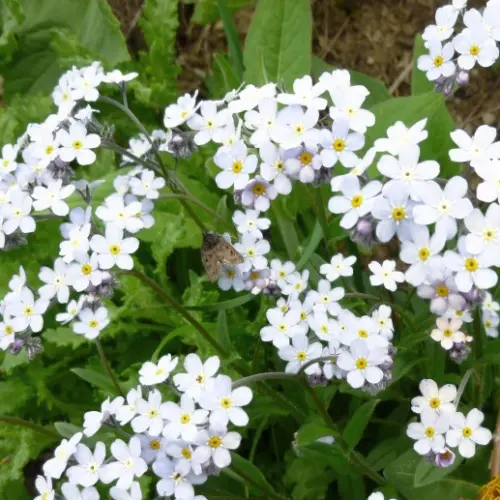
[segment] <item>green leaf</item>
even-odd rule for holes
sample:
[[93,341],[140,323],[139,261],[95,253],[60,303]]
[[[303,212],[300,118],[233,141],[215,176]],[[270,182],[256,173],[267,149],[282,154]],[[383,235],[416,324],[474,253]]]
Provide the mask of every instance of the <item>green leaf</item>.
[[51,47],[52,37],[52,28],[63,28],[74,34],[79,45],[98,57],[103,62],[113,66],[120,62],[129,60],[129,54],[117,20],[113,15],[111,9],[106,0],[45,0],[41,3],[37,0],[22,0],[26,20],[15,30],[19,40],[19,49],[15,55],[15,62],[2,70],[5,81],[4,86],[5,96],[9,99],[16,93],[26,92],[33,93],[41,91],[50,91],[57,81],[60,71],[56,54]]
[[6,381],[0,381],[0,414],[10,415],[27,403],[31,395],[31,391],[22,381],[12,377],[12,378]]
[[289,217],[284,206],[283,198],[278,198],[272,206],[272,210],[275,215],[279,231],[289,258],[289,259],[293,261],[299,249],[299,239],[295,228],[294,219]]
[[245,41],[244,60],[246,70],[244,80],[249,83],[260,85],[270,82],[284,82],[285,86],[290,89],[294,80],[306,74],[310,74],[311,68],[312,21],[310,0],[260,0],[257,6]]
[[298,270],[302,270],[308,263],[311,257],[314,253],[318,247],[320,243],[323,238],[323,232],[320,223],[316,220],[314,228],[311,234],[304,250],[296,266]]
[[241,83],[241,81],[237,74],[233,69],[227,57],[224,54],[216,53],[213,59],[211,71],[205,78],[205,83],[209,91],[211,98],[218,99],[222,98],[230,91],[239,87]]
[[75,334],[69,327],[60,327],[43,331],[43,339],[56,345],[62,347],[67,347],[76,348],[84,344],[88,344],[88,340],[84,337],[80,335]]
[[251,293],[247,293],[249,294],[242,295],[234,299],[229,300],[213,304],[204,305],[198,306],[186,306],[186,309],[190,310],[209,311],[223,311],[237,307],[245,304],[257,298],[257,296]]
[[98,372],[90,369],[78,368],[72,368],[70,371],[85,381],[109,394],[116,394],[117,390],[112,382],[107,375]]
[[478,360],[479,363],[491,364],[495,365],[500,363],[500,339],[495,339],[493,340],[488,340],[486,346],[485,352],[481,359]]
[[0,57],[4,64],[7,64],[11,59],[13,54],[18,46],[15,34],[24,19],[24,14],[20,0],[4,0],[0,5]]
[[231,339],[230,338],[228,324],[226,310],[219,310],[217,317],[217,339],[221,345],[225,348],[228,353],[232,351]]
[[29,360],[24,349],[19,354],[15,355],[5,352],[3,361],[0,366],[0,370],[8,374],[12,372],[15,368],[29,363]]
[[298,447],[299,453],[306,458],[319,464],[326,465],[339,474],[346,474],[351,473],[355,470],[343,453],[335,444],[328,444],[320,442],[312,442],[312,443]]
[[[275,490],[269,483],[261,471],[257,467],[247,460],[234,452],[231,452],[231,470],[244,479],[246,475],[251,479],[252,483],[258,486],[257,492],[269,492],[275,494]],[[251,487],[251,483],[247,484]]]
[[217,2],[225,33],[228,45],[230,58],[232,62],[233,69],[240,79],[243,77],[243,58],[239,36],[231,17],[230,12],[227,6],[226,0],[217,0]]
[[328,436],[332,436],[332,429],[328,427],[322,423],[318,420],[318,421],[309,422],[301,426],[297,432],[296,438],[296,442],[299,447],[310,444],[316,442],[320,438]]
[[413,64],[411,84],[411,91],[412,95],[420,95],[434,90],[434,84],[428,80],[425,72],[418,69],[417,65],[418,59],[421,55],[429,53],[425,47],[422,37],[419,33],[415,39],[413,51]]
[[72,437],[75,433],[80,432],[81,432],[81,428],[73,424],[66,422],[56,422],[55,421],[54,426],[58,433],[64,438],[68,439]]
[[452,465],[446,468],[439,468],[432,464],[422,457],[415,470],[414,483],[415,487],[423,487],[437,482],[449,475],[461,465],[463,461],[461,458],[457,457]]
[[368,424],[379,400],[375,399],[374,400],[368,401],[362,405],[358,409],[349,420],[343,432],[343,437],[351,449],[353,449],[361,439],[364,431]]
[[[351,77],[351,85],[363,85],[371,92],[364,102],[363,107],[369,109],[371,109],[375,104],[392,99],[384,82],[378,79],[353,70],[348,70]],[[312,76],[317,80],[322,73],[333,71],[335,68],[331,65],[327,63],[317,56],[313,56],[312,61]]]
[[366,494],[364,482],[363,477],[358,474],[347,474],[345,475],[339,475],[338,479],[338,483],[340,498],[344,499],[355,500],[365,500],[367,495]]
[[[377,138],[386,136],[387,128],[397,121],[401,121],[408,127],[427,117],[428,138],[421,144],[421,159],[426,160],[434,159],[440,163],[442,177],[449,177],[453,174],[458,172],[458,164],[451,162],[448,156],[448,151],[454,146],[449,133],[454,130],[455,124],[446,107],[444,97],[440,94],[433,92],[429,92],[418,96],[404,97],[398,97],[375,105],[371,110],[375,114],[376,120],[375,126],[368,129],[366,136],[366,145],[372,145]],[[378,172],[374,164],[369,170],[372,175],[377,175]]]
[[[199,0],[196,4],[195,10],[191,19],[192,22],[203,24],[207,24],[212,23],[218,20],[220,16],[218,7],[217,0]],[[230,12],[234,12],[240,9],[248,6],[255,2],[252,0],[226,0],[227,6]]]
[[392,462],[406,449],[408,444],[406,436],[398,438],[385,439],[377,444],[370,452],[367,457],[367,462],[377,471],[382,469]]

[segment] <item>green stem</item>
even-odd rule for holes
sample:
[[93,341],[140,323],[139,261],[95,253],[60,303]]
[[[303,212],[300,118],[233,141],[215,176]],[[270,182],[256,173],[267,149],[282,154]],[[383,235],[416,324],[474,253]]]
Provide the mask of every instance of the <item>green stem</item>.
[[398,313],[411,329],[415,333],[417,330],[413,322],[406,313],[403,307],[390,301],[368,294],[357,292],[349,293],[344,295],[343,299],[361,299],[369,301],[377,302],[383,304],[389,305]]
[[101,344],[100,340],[96,337],[95,341],[99,355],[101,359],[102,363],[107,374],[117,391],[117,393],[123,397],[125,396],[117,380],[112,371]]
[[330,356],[324,356],[317,358],[313,359],[302,365],[296,375],[300,375],[306,372],[304,371],[309,367],[320,362],[329,361],[335,361],[337,360],[337,356],[332,355]]
[[153,280],[139,271],[135,270],[123,271],[121,274],[134,276],[150,287],[160,296],[189,323],[198,331],[201,335],[214,349],[222,358],[227,358],[228,354],[222,345],[215,339],[211,335],[206,328],[193,317],[184,307],[168,294]]
[[239,387],[247,385],[256,382],[267,380],[298,380],[299,378],[297,374],[282,372],[265,372],[261,373],[250,375],[239,380],[233,383],[232,388],[233,390]]
[[322,229],[326,249],[330,251],[328,240],[328,217],[325,210],[325,206],[321,190],[321,186],[314,188],[307,186],[308,192],[311,198],[312,202],[313,211],[317,218],[320,225]]
[[482,358],[484,353],[484,339],[482,322],[481,317],[481,310],[479,306],[477,306],[474,316],[473,328],[474,334],[474,343],[475,359],[478,360]]
[[0,416],[0,422],[4,422],[12,425],[16,425],[28,428],[37,432],[53,438],[57,438],[60,439],[61,437],[57,432],[53,431],[42,426],[26,420],[15,417]]

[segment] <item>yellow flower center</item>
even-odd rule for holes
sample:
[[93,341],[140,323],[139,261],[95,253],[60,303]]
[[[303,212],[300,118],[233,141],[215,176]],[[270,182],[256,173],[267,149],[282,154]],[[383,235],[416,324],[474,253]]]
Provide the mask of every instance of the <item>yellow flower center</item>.
[[72,142],[72,147],[77,150],[81,149],[83,147],[83,143],[81,141],[77,140],[76,140]]
[[284,162],[280,160],[277,160],[274,164],[275,168],[280,172],[282,172],[284,169]]
[[214,126],[214,122],[212,120],[208,120],[206,123],[206,124],[208,128],[212,128]]
[[434,59],[434,66],[439,68],[439,67],[443,65],[444,61],[443,57],[441,56],[436,56]]
[[355,195],[351,200],[351,204],[353,208],[357,208],[361,206],[363,203],[363,196],[361,195]]
[[191,458],[192,454],[192,452],[187,448],[182,448],[181,453],[184,458],[189,460]]
[[92,266],[89,264],[84,264],[81,268],[82,274],[87,275],[89,275],[92,271]]
[[247,256],[251,258],[255,256],[255,250],[251,248],[247,250]]
[[436,294],[440,297],[447,297],[449,294],[449,290],[446,286],[442,285],[438,285],[436,288]]
[[204,383],[205,378],[204,375],[200,374],[198,375],[197,375],[196,379],[195,379],[198,384],[200,384]]
[[161,445],[160,441],[156,440],[151,440],[149,443],[150,448],[154,450],[159,450]]
[[429,406],[434,409],[440,408],[439,407],[441,403],[439,398],[435,397],[429,401]]
[[405,218],[406,216],[406,212],[404,207],[395,207],[392,212],[392,216],[394,220],[399,221]]
[[451,328],[447,328],[443,330],[443,336],[449,338],[447,337],[451,337],[453,334],[453,330],[449,329]]
[[2,163],[2,164],[4,167],[8,167],[10,163],[10,161],[6,159],[4,159]]
[[187,111],[182,111],[184,112],[181,112],[180,116],[183,120],[184,119],[187,117],[189,113]]
[[470,55],[474,56],[478,56],[480,52],[480,48],[479,46],[474,44],[474,45],[471,46],[469,50]]
[[262,196],[265,192],[266,191],[265,186],[261,183],[256,183],[252,188],[252,192],[257,196]]
[[298,351],[296,355],[296,357],[298,361],[303,362],[306,360],[307,360],[307,353],[304,351]]
[[357,331],[359,338],[367,338],[368,336],[368,332],[366,330],[362,329],[361,329]]
[[302,124],[298,124],[294,127],[294,131],[296,135],[302,135],[304,133],[305,129],[305,128]]
[[208,442],[208,446],[215,449],[216,448],[220,447],[222,443],[222,439],[220,437],[216,436],[212,436],[209,440]]
[[346,145],[345,146],[345,141],[342,139],[338,138],[333,142],[332,146],[335,151],[340,152],[344,150]]
[[235,276],[235,271],[232,269],[228,269],[226,272],[226,274],[229,279],[233,279]]
[[159,413],[157,409],[153,408],[149,410],[148,415],[150,419],[153,419],[159,416]]
[[307,319],[307,315],[303,310],[300,314],[300,317],[302,321],[306,320]]
[[357,369],[360,370],[366,369],[368,365],[367,360],[366,358],[362,357],[361,357],[357,359],[355,364]]
[[478,261],[476,259],[472,258],[467,258],[464,265],[467,271],[468,270],[470,272],[474,272],[478,269],[479,265]]
[[45,153],[48,155],[52,154],[54,150],[54,147],[51,145],[50,145],[45,148]]
[[467,426],[462,429],[462,434],[464,438],[469,438],[472,436],[473,432],[472,428],[468,426]]
[[259,273],[254,271],[255,272],[250,273],[250,279],[253,280],[257,280],[259,277]]
[[24,315],[29,317],[33,315],[34,309],[32,307],[28,306],[27,305],[24,309]]
[[220,404],[222,408],[227,409],[231,408],[232,404],[232,402],[230,398],[225,397],[221,399]]
[[432,427],[426,427],[425,430],[425,434],[428,438],[432,438],[435,434],[435,429]]
[[233,173],[239,174],[243,169],[243,166],[241,161],[238,160],[233,163],[232,168]]
[[425,248],[421,248],[418,252],[418,256],[421,261],[427,261],[430,255],[430,251],[429,248],[423,247]]
[[191,419],[191,417],[190,415],[185,413],[181,415],[180,420],[181,424],[186,424],[190,423]]
[[89,464],[88,468],[89,472],[94,473],[97,471],[97,467],[96,464],[92,463],[90,464]]
[[95,320],[90,320],[88,324],[90,328],[96,328],[98,326],[98,322]]
[[496,236],[496,230],[492,228],[488,228],[484,230],[483,234],[483,238],[488,241],[492,241]]
[[12,327],[8,325],[7,325],[4,330],[6,335],[11,335],[14,331]]
[[299,159],[302,164],[302,165],[306,166],[311,164],[312,160],[313,157],[311,153],[307,152],[304,152],[299,155]]
[[120,246],[115,244],[109,247],[109,250],[112,255],[118,255],[120,252]]
[[484,323],[485,328],[490,328],[492,326],[492,322],[490,320],[486,320]]

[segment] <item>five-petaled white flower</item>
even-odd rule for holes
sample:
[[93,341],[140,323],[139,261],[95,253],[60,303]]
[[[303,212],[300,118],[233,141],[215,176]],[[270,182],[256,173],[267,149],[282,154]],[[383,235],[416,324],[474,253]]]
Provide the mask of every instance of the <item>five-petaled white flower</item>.
[[491,441],[492,437],[491,431],[480,426],[484,419],[484,414],[474,407],[466,416],[459,412],[455,413],[450,422],[451,428],[446,435],[446,441],[448,445],[454,447],[458,446],[459,452],[464,458],[470,458],[474,456],[476,450],[476,444],[485,445]]
[[98,260],[99,264],[102,269],[109,269],[116,265],[121,269],[129,270],[133,268],[133,260],[130,254],[134,253],[137,249],[139,245],[139,241],[135,238],[131,237],[124,238],[124,233],[122,229],[113,224],[108,224],[104,236],[98,234],[94,235],[90,241],[90,246],[98,255]]
[[69,131],[60,129],[57,134],[61,147],[59,151],[59,156],[63,161],[68,162],[75,160],[81,165],[89,165],[95,162],[96,158],[96,154],[92,150],[96,148],[100,145],[101,141],[100,137],[96,134],[88,134],[84,125],[78,122],[70,124]]
[[441,414],[451,415],[456,411],[456,407],[454,401],[457,394],[457,390],[455,386],[451,384],[444,385],[440,389],[434,380],[429,379],[425,379],[420,382],[419,387],[422,396],[418,396],[412,399],[411,403],[413,412],[420,414],[424,411],[432,411]]
[[376,261],[370,262],[368,266],[371,272],[373,273],[370,277],[370,282],[372,286],[384,286],[386,289],[394,292],[397,288],[397,283],[404,283],[404,275],[401,271],[396,271],[396,262],[391,260],[384,260],[382,264]]

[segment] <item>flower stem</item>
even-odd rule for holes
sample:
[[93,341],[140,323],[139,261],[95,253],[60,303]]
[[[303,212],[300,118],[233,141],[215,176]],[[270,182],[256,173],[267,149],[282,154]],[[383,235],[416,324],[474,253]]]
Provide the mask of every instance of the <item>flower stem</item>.
[[297,380],[300,378],[297,374],[282,372],[264,372],[247,376],[233,383],[232,388],[233,390],[239,387],[247,385],[252,383],[261,381],[266,380]]
[[297,373],[297,375],[302,375],[300,374],[305,373],[305,370],[309,367],[317,363],[327,361],[335,361],[337,360],[337,356],[333,355],[329,356],[325,356],[313,359],[307,362],[302,365]]
[[38,424],[22,419],[16,417],[0,416],[0,422],[4,422],[9,424],[16,425],[28,428],[37,432],[53,438],[60,438],[61,436],[56,432],[46,428]]
[[212,336],[205,327],[194,318],[184,307],[168,294],[153,280],[141,272],[134,269],[129,271],[122,271],[121,274],[134,276],[150,287],[152,289],[160,296],[188,322],[198,331],[201,335],[214,349],[222,358],[227,358],[228,354],[222,345],[215,339]]
[[321,185],[316,188],[308,187],[308,192],[311,198],[313,211],[317,218],[322,230],[325,244],[325,248],[330,252],[328,241],[328,217],[325,210],[325,205],[322,194]]
[[117,380],[112,371],[101,344],[100,340],[96,337],[95,341],[99,355],[101,359],[102,363],[107,374],[116,389],[118,394],[124,397],[124,394]]

